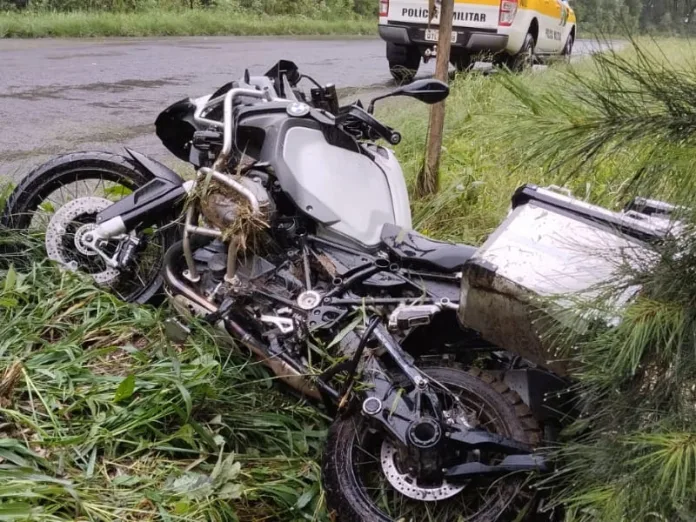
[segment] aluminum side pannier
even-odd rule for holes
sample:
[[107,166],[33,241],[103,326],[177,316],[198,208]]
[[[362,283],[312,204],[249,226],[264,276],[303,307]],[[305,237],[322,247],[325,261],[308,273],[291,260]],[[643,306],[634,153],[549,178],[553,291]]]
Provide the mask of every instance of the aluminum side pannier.
[[[512,201],[512,209],[508,216],[464,267],[458,316],[463,326],[476,330],[487,341],[561,375],[568,374],[569,368],[560,355],[551,332],[559,332],[559,326],[581,332],[589,319],[578,312],[578,301],[593,301],[613,282],[620,287],[622,270],[627,264],[635,266],[654,262],[656,255],[652,246],[674,231],[677,225],[669,219],[676,207],[661,202],[637,198],[622,212],[614,212],[582,201],[562,193],[556,188],[544,188],[528,185],[517,190]],[[604,316],[603,320],[610,324],[616,320],[618,310],[638,291],[637,287],[626,286],[618,295],[613,295],[612,309],[616,312]]]

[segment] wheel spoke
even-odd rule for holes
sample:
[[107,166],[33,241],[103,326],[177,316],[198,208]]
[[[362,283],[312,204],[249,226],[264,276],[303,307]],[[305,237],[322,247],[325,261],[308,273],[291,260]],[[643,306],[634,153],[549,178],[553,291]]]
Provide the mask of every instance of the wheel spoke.
[[[70,202],[80,198],[92,198],[112,200],[121,198],[123,194],[130,193],[137,185],[136,181],[125,178],[122,174],[106,174],[101,170],[90,171],[82,170],[64,174],[62,178],[54,178],[49,182],[53,185],[49,191],[27,203],[24,209],[15,214],[20,229],[24,229],[42,239],[52,218],[56,218],[56,212]],[[144,238],[146,242],[136,255],[131,272],[127,278],[121,276],[109,283],[110,290],[122,299],[127,300],[152,284],[158,276],[165,244],[166,235],[161,230],[166,224],[161,227],[153,227],[153,233]],[[74,235],[78,228],[89,222],[94,223],[95,213],[87,221],[78,217],[73,225],[69,226],[72,230],[59,245],[68,262],[74,261],[78,264],[79,270],[89,274],[97,274],[109,269],[99,257],[85,255],[77,250],[74,241]],[[113,255],[117,244],[115,240],[110,242],[104,247],[109,255]],[[114,192],[111,197],[107,194]]]

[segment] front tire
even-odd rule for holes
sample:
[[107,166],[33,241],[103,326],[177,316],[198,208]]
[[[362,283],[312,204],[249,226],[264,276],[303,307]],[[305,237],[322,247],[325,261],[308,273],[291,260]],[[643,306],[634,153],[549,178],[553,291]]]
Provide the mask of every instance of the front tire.
[[[116,201],[152,180],[154,176],[138,168],[130,159],[116,154],[101,152],[80,152],[59,156],[40,166],[24,177],[11,194],[0,217],[0,230],[5,229],[22,241],[34,239],[33,243],[39,244],[39,256],[46,257],[47,253],[43,241],[52,219],[64,205],[72,201],[93,199]],[[159,295],[163,282],[160,273],[162,257],[175,238],[174,228],[166,229],[166,216],[162,216],[162,222],[147,230],[143,248],[138,255],[136,269],[120,275],[114,282],[109,284],[109,290],[125,301],[143,304]],[[77,270],[89,273],[104,273],[103,261],[78,251],[70,241],[78,233],[74,230],[65,231],[65,242],[59,246],[72,259],[83,263]],[[11,256],[19,262],[29,263],[34,260],[21,245],[11,243],[5,246]],[[93,222],[96,215],[92,212],[70,222],[69,226],[77,229]],[[82,270],[83,265],[93,270]]]
[[387,42],[387,56],[390,72],[393,78],[398,85],[412,82],[418,71],[421,60],[421,56],[420,51],[417,46],[401,45]]
[[[516,477],[502,480],[483,488],[467,487],[454,497],[434,502],[415,501],[402,495],[390,486],[384,475],[378,455],[373,463],[367,455],[374,455],[365,441],[375,436],[367,427],[363,417],[359,414],[336,421],[330,429],[323,461],[323,479],[329,507],[338,522],[373,522],[436,520],[440,522],[488,522],[508,520],[507,516],[529,503],[529,495],[522,489],[522,480]],[[458,396],[467,403],[477,404],[480,409],[480,423],[486,422],[486,428],[523,442],[535,445],[539,442],[539,427],[531,413],[518,396],[504,384],[488,374],[476,369],[466,371],[457,367],[431,367],[424,372],[434,381],[438,381],[451,389],[457,389]],[[376,473],[381,475],[381,480],[373,478]],[[386,503],[393,499],[393,505]]]

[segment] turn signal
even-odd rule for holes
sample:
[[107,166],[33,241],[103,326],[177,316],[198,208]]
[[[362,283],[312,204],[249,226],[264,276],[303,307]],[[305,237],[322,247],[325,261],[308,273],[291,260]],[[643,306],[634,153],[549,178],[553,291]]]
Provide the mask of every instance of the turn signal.
[[518,0],[501,0],[500,4],[499,21],[499,26],[511,26],[513,22],[517,12],[518,6]]

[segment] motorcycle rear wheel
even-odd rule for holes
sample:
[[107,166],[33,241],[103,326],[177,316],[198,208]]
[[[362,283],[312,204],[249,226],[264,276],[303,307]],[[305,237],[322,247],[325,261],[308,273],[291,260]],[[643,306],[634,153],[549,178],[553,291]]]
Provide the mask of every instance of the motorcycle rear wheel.
[[[3,245],[7,259],[16,264],[27,263],[47,255],[44,239],[48,225],[61,207],[80,198],[109,204],[107,199],[114,202],[149,182],[154,176],[141,170],[127,157],[105,152],[80,152],[59,156],[38,167],[22,179],[8,199],[0,220],[0,230],[4,228],[20,240]],[[147,229],[146,246],[138,253],[134,268],[127,273],[120,273],[107,288],[124,301],[143,304],[160,295],[163,281],[160,272],[163,255],[176,238],[175,228],[167,226],[170,216],[162,216],[160,223]],[[78,251],[73,241],[80,227],[93,225],[97,214],[91,213],[78,216],[71,222],[65,234],[66,240],[59,246],[65,250],[65,256],[80,262],[78,271],[89,273],[105,273],[106,267],[100,258]],[[38,247],[33,249],[26,248],[27,244]]]
[[[404,496],[391,486],[383,473],[379,449],[382,440],[368,440],[384,436],[369,430],[360,414],[336,421],[330,429],[322,466],[328,506],[339,522],[418,522],[432,520],[439,522],[491,522],[508,520],[511,513],[517,514],[530,501],[531,495],[524,488],[522,477],[506,478],[478,488],[468,484],[457,496],[433,502],[418,501]],[[467,404],[479,404],[481,427],[535,446],[540,441],[540,429],[535,419],[516,393],[490,375],[477,369],[464,370],[457,367],[438,366],[424,369],[430,378],[443,384]]]

